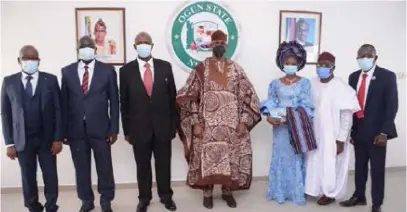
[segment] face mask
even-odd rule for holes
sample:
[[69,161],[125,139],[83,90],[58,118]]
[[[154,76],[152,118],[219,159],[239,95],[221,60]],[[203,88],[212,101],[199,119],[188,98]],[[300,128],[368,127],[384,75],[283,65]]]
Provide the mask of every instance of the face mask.
[[291,75],[295,74],[297,72],[298,68],[296,65],[284,65],[284,66],[283,70],[286,74]]
[[89,47],[87,47],[79,49],[79,51],[78,55],[79,59],[83,60],[84,61],[89,61],[94,59],[95,57],[95,49],[93,49]]
[[317,74],[320,79],[326,79],[330,77],[331,75],[331,69],[327,67],[318,67],[317,70]]
[[141,58],[145,58],[150,56],[151,54],[151,50],[152,46],[148,44],[140,44],[136,46],[136,50],[138,54],[139,57]]
[[21,64],[23,71],[24,72],[30,75],[36,73],[38,70],[39,65],[39,61],[35,60],[27,60],[25,61],[21,61]]
[[214,56],[218,58],[222,57],[226,51],[226,49],[224,45],[218,45],[214,47],[213,50]]
[[374,63],[374,61],[373,63],[374,58],[361,58],[357,60],[358,62],[359,67],[364,71],[368,71],[373,67]]

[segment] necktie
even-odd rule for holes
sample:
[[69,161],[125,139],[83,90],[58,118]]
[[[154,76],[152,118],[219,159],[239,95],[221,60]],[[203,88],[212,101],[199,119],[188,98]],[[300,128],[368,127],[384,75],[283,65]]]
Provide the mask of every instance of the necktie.
[[89,74],[89,70],[88,72],[89,67],[87,66],[83,67],[85,68],[85,71],[83,75],[82,84],[82,89],[84,94],[87,95],[88,93],[88,88]]
[[25,91],[27,95],[31,97],[32,95],[33,97],[33,89],[31,81],[33,77],[29,75],[30,76],[26,76],[26,80],[27,80],[26,82]]
[[356,113],[357,118],[363,118],[364,116],[364,112],[366,88],[366,79],[368,75],[365,72],[362,76],[362,79],[357,95],[358,100],[361,110]]
[[152,72],[150,68],[150,66],[147,62],[144,66],[145,67],[144,78],[144,83],[145,89],[148,95],[151,96],[152,92]]

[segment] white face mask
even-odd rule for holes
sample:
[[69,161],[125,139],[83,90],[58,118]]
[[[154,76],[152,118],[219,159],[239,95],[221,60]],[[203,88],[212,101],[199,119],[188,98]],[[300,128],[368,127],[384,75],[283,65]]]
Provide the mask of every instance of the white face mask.
[[93,60],[95,57],[95,49],[93,49],[89,47],[87,47],[79,49],[78,54],[79,59],[86,61]]
[[145,58],[150,56],[151,54],[151,52],[152,46],[148,44],[140,44],[136,46],[136,50],[138,54],[139,57],[141,58]]
[[23,72],[24,72],[30,75],[36,73],[38,70],[39,65],[39,61],[37,60],[21,60],[21,64]]

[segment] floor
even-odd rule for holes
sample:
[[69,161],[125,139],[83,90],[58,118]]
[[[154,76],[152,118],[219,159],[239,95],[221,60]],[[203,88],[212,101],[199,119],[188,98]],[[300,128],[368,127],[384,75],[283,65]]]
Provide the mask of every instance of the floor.
[[[327,208],[331,212],[370,212],[370,206],[360,206],[353,208],[340,208],[337,203],[324,207],[315,205],[316,200],[311,199],[306,206],[297,206],[287,202],[284,204],[280,205],[272,201],[267,201],[264,196],[266,188],[266,182],[254,182],[250,191],[238,192],[235,195],[238,205],[237,209],[229,209],[219,197],[215,199],[213,211],[220,212],[232,211],[239,212],[247,211],[264,212],[281,212],[285,211],[296,212],[326,212]],[[406,211],[406,171],[393,171],[386,174],[386,196],[385,203],[382,208],[382,212],[402,212]],[[209,210],[202,207],[201,193],[183,186],[174,187],[174,199],[178,207],[178,212],[201,212]],[[116,197],[113,203],[113,209],[117,212],[135,212],[137,203],[137,190],[133,189],[118,189],[116,195]],[[18,193],[1,195],[1,212],[24,212],[28,211],[23,206],[22,195]],[[62,191],[59,198],[60,212],[71,212],[78,211],[80,204],[74,191]],[[148,211],[151,212],[165,212],[164,207],[160,204],[156,195],[155,195]],[[353,176],[350,176],[348,187],[349,196],[353,191]],[[100,212],[100,207],[97,207],[93,212]],[[217,194],[219,194],[219,188]]]

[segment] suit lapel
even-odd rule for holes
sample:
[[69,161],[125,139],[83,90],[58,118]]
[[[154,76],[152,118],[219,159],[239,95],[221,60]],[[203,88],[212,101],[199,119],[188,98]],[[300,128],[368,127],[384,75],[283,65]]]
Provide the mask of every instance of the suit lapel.
[[100,75],[104,72],[98,72],[98,69],[101,67],[98,61],[96,60],[95,60],[93,72],[92,77],[92,79],[90,79],[90,83],[88,95],[90,95],[95,89],[96,83],[100,82],[101,81],[96,78],[101,77],[98,75]]
[[36,89],[35,95],[39,95],[41,99],[41,105],[42,111],[45,107],[46,101],[46,96],[47,88],[46,84],[48,79],[47,78],[43,73],[39,72],[39,76]]
[[22,84],[21,77],[22,74],[20,73],[14,76],[16,77],[12,80],[14,81],[11,85],[16,93],[16,100],[19,106],[23,107],[22,100],[22,96],[24,85]]
[[372,75],[370,80],[369,87],[367,89],[368,94],[367,92],[367,94],[365,106],[368,105],[368,102],[371,98],[372,94],[374,91],[375,86],[377,85],[377,81],[376,78],[378,66],[376,66],[374,71]]
[[153,96],[155,89],[156,91],[156,87],[157,83],[156,82],[160,79],[159,76],[160,78],[159,74],[161,74],[156,70],[159,70],[158,64],[156,60],[153,57],[153,66],[154,70],[153,75],[154,75],[153,79],[153,83],[152,92],[151,96]]
[[70,79],[71,77],[73,84],[74,82],[74,87],[77,88],[77,92],[82,93],[83,93],[81,85],[82,83],[80,81],[78,70],[78,63],[80,62],[78,62],[74,64],[71,69],[68,73],[70,75]]
[[353,87],[355,91],[359,91],[358,90],[357,86],[358,82],[361,72],[360,70],[356,72],[358,73],[356,74],[351,78],[351,82],[350,83],[352,87]]

